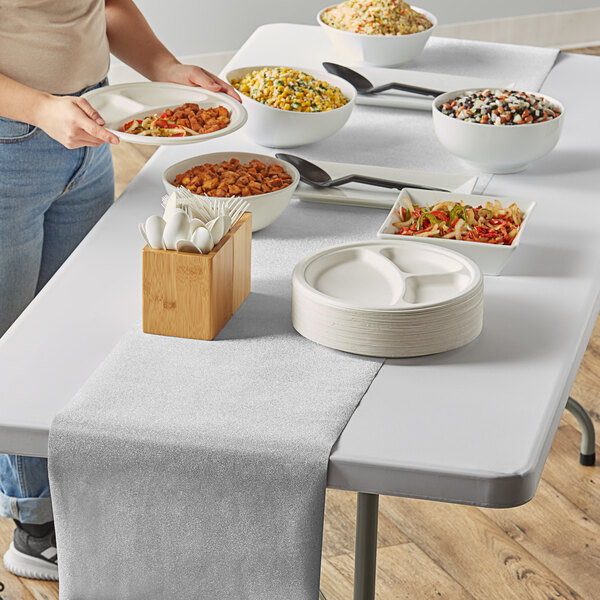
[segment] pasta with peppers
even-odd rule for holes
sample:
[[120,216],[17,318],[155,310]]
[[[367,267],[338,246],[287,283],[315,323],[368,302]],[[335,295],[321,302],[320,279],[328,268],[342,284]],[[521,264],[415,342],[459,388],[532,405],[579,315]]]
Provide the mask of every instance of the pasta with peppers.
[[431,206],[414,206],[408,197],[403,196],[405,205],[395,210],[396,220],[392,221],[396,234],[405,236],[428,237],[451,239],[501,245],[511,245],[518,233],[525,216],[515,202],[506,208],[497,200],[474,207],[467,204],[450,201],[444,201]]

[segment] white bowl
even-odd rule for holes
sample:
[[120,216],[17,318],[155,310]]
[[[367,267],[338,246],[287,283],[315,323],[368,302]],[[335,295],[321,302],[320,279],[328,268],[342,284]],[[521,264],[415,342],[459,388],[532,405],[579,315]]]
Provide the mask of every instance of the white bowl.
[[437,24],[437,18],[431,13],[414,5],[412,8],[426,16],[432,24],[432,27],[422,32],[400,35],[378,35],[357,33],[340,30],[330,26],[323,22],[321,17],[324,12],[335,5],[322,9],[317,16],[318,23],[324,30],[335,48],[350,61],[362,63],[368,65],[386,67],[399,65],[407,62],[415,58],[421,53]]
[[493,125],[468,122],[443,114],[440,109],[441,105],[474,89],[465,89],[450,92],[437,96],[432,105],[433,123],[435,132],[441,144],[450,152],[463,160],[471,167],[480,172],[493,173],[512,173],[524,170],[531,162],[548,154],[558,142],[564,118],[564,108],[560,102],[548,96],[535,92],[529,92],[547,100],[560,109],[561,113],[558,117],[544,122],[518,125]]
[[[299,70],[339,88],[349,101],[344,106],[332,110],[315,113],[292,111],[288,111],[272,107],[252,99],[241,93],[243,104],[250,116],[244,130],[255,142],[261,145],[274,148],[290,148],[320,141],[336,133],[347,121],[354,107],[356,92],[355,88],[345,80],[325,72],[301,67],[286,67]],[[231,83],[232,79],[242,79],[247,73],[271,66],[267,65],[238,68],[228,72],[225,78]]]
[[[394,205],[377,234],[378,238],[386,240],[407,240],[419,243],[426,243],[444,247],[458,252],[474,261],[486,275],[499,275],[509,259],[518,247],[524,231],[536,203],[532,201],[486,196],[432,191],[404,188],[400,194]],[[405,205],[403,199],[406,195],[414,206],[430,206],[443,201],[463,202],[472,206],[478,206],[498,199],[504,208],[516,203],[524,214],[524,218],[518,233],[510,246],[490,244],[480,242],[428,237],[404,236],[395,234],[396,228],[391,224],[398,219],[394,215],[396,209]]]
[[258,195],[242,197],[250,203],[249,211],[252,215],[252,231],[258,231],[273,223],[283,212],[289,203],[300,179],[297,169],[288,163],[271,156],[244,152],[215,152],[217,153],[204,154],[181,161],[172,165],[165,170],[162,178],[164,187],[169,194],[177,189],[173,184],[176,175],[184,172],[196,166],[207,163],[218,163],[236,158],[243,163],[247,163],[253,159],[257,159],[266,164],[276,164],[282,166],[287,174],[292,177],[292,183],[283,189]]

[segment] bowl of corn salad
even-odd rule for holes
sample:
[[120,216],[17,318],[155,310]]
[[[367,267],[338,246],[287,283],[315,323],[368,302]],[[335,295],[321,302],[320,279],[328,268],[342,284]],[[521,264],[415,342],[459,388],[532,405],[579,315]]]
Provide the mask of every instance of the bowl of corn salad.
[[249,118],[244,130],[255,142],[264,146],[278,148],[287,148],[313,143],[324,139],[336,133],[347,121],[354,107],[356,92],[353,86],[344,80],[328,73],[309,69],[280,66],[253,66],[235,69],[226,74],[226,78],[240,93],[243,104],[249,114]]
[[439,141],[447,150],[461,159],[477,171],[491,173],[512,173],[522,171],[532,162],[548,154],[558,142],[564,118],[564,108],[560,102],[548,96],[535,92],[493,89],[473,90],[466,89],[449,92],[438,96],[432,104],[433,126]]
[[375,66],[393,66],[405,63],[415,58],[420,54],[437,24],[437,19],[433,14],[423,9],[399,0],[348,0],[339,4],[327,7],[318,13],[317,21],[327,34],[332,44],[347,60]]

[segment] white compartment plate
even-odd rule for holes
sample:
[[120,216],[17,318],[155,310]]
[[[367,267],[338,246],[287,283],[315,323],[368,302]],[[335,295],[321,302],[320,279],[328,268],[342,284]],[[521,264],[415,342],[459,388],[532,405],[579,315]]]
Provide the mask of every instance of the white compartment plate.
[[481,333],[483,318],[483,277],[477,265],[462,255],[446,249],[400,241],[395,243],[381,242],[363,242],[326,249],[304,259],[294,269],[292,285],[292,320],[294,328],[306,338],[331,348],[368,356],[399,357],[426,355],[457,348],[475,339]]
[[[177,145],[199,143],[230,134],[242,127],[247,119],[247,113],[241,104],[226,94],[211,92],[202,88],[162,82],[135,82],[97,88],[83,95],[105,120],[107,128],[124,141],[147,145]],[[188,102],[197,103],[202,109],[223,105],[231,112],[231,122],[227,127],[215,132],[196,136],[168,138],[164,137],[140,136],[119,131],[123,124],[133,119],[159,113],[169,108],[174,108]]]
[[[402,191],[377,234],[378,238],[391,242],[396,241],[406,241],[450,249],[460,253],[474,261],[486,275],[499,275],[512,254],[516,251],[522,239],[525,229],[531,218],[531,214],[535,206],[533,201],[499,197],[453,193],[435,192],[407,188]],[[395,234],[396,229],[392,223],[397,220],[395,213],[396,209],[404,205],[403,196],[407,196],[415,206],[430,206],[442,201],[462,202],[475,206],[496,200],[500,201],[504,208],[515,202],[524,214],[524,218],[519,232],[510,246],[503,246],[478,242],[437,238],[402,236]]]
[[[435,89],[445,92],[468,88],[478,89],[489,88],[502,89],[514,87],[514,82],[496,80],[492,78],[483,78],[400,69],[362,66],[357,67],[353,66],[351,68],[369,79],[374,86],[382,85],[391,82],[397,82]],[[367,95],[357,94],[356,104],[394,108],[413,109],[431,111],[432,98],[395,90],[390,90],[379,94]]]
[[416,245],[409,242],[403,244],[376,241],[344,245],[322,251],[300,262],[293,271],[293,283],[301,289],[301,293],[308,293],[318,302],[326,305],[363,311],[394,312],[430,308],[444,304],[452,303],[467,295],[478,286],[481,280],[481,274],[478,268],[472,261],[457,253],[440,248]]
[[[448,189],[459,193],[470,194],[477,183],[477,177],[472,175],[419,171],[397,168],[359,164],[318,161],[310,160],[326,171],[334,179],[351,173],[398,181],[404,181],[414,185],[423,185]],[[301,182],[293,195],[304,201],[321,203],[391,209],[398,197],[398,190],[387,189],[368,185],[352,183],[336,188],[317,188]]]

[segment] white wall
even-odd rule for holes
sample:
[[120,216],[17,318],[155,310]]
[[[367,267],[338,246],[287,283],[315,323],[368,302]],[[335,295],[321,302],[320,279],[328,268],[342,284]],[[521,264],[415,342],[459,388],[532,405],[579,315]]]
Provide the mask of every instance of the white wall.
[[[314,24],[316,12],[336,0],[135,0],[157,34],[173,53],[179,56],[192,55],[238,49],[252,31],[262,24],[276,22],[290,22]],[[504,0],[500,3],[486,0],[418,0],[417,5],[422,5],[437,16],[441,25],[543,13],[599,7],[600,0]]]

